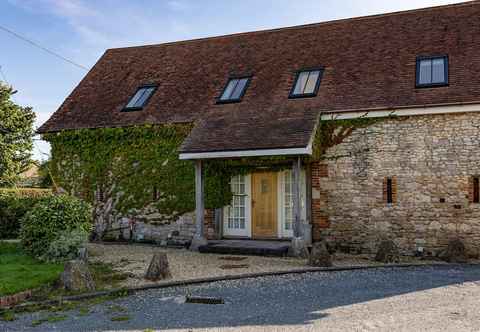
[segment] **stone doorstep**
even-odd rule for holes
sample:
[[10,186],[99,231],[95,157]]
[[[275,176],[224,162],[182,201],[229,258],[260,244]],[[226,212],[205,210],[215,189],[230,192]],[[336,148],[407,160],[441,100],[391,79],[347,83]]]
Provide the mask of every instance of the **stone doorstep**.
[[26,290],[28,291],[23,291],[12,295],[8,295],[0,297],[0,307],[9,307],[17,304],[23,301],[24,301],[32,296],[32,290]]

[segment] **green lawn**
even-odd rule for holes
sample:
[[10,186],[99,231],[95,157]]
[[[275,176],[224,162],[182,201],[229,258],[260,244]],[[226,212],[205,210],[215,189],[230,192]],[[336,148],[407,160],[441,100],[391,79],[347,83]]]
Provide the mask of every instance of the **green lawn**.
[[21,291],[38,287],[54,281],[58,278],[63,269],[63,264],[48,264],[37,261],[24,253],[19,244],[0,242],[0,296],[4,295],[13,294]]

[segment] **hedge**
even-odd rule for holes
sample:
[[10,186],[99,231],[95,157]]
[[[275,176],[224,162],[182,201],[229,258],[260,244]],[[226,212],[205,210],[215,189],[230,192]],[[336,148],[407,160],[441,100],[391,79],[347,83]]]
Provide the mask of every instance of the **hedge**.
[[19,235],[22,245],[28,254],[43,260],[54,261],[75,257],[79,249],[87,240],[92,228],[92,207],[87,203],[75,197],[67,195],[53,195],[42,199],[31,209],[24,216],[21,221],[21,227]]
[[22,188],[20,189],[0,189],[0,239],[8,239],[17,238],[20,227],[20,220],[37,202],[47,196],[51,195],[51,190],[46,189],[28,188]]

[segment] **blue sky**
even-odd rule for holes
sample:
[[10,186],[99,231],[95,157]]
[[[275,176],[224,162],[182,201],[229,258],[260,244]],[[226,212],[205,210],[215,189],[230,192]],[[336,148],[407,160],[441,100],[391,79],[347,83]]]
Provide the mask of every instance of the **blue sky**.
[[[462,1],[432,0],[406,0],[398,1],[376,0],[245,0],[239,1],[221,0],[25,0],[1,0],[0,5],[0,24],[90,69],[107,48],[165,42],[309,23],[452,3]],[[37,126],[47,120],[84,76],[86,72],[22,41],[0,30],[0,66],[8,81],[18,92],[15,96],[15,101],[26,106],[32,106],[37,115]],[[35,159],[44,159],[49,150],[48,143],[36,141]]]

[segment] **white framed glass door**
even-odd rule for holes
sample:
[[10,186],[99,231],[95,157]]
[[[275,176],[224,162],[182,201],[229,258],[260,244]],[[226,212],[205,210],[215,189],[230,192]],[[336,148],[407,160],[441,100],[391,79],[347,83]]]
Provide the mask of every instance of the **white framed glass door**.
[[[293,172],[290,170],[281,171],[281,176],[279,176],[279,203],[278,205],[279,209],[278,214],[279,218],[278,223],[278,236],[282,238],[289,238],[293,237],[294,209],[293,205],[294,185],[294,181]],[[304,170],[301,170],[300,177],[300,199],[301,219],[306,220],[306,175]]]
[[250,175],[238,175],[231,178],[231,183],[230,183],[233,196],[230,205],[224,208],[224,223],[223,232],[225,236],[251,237],[251,179]]

